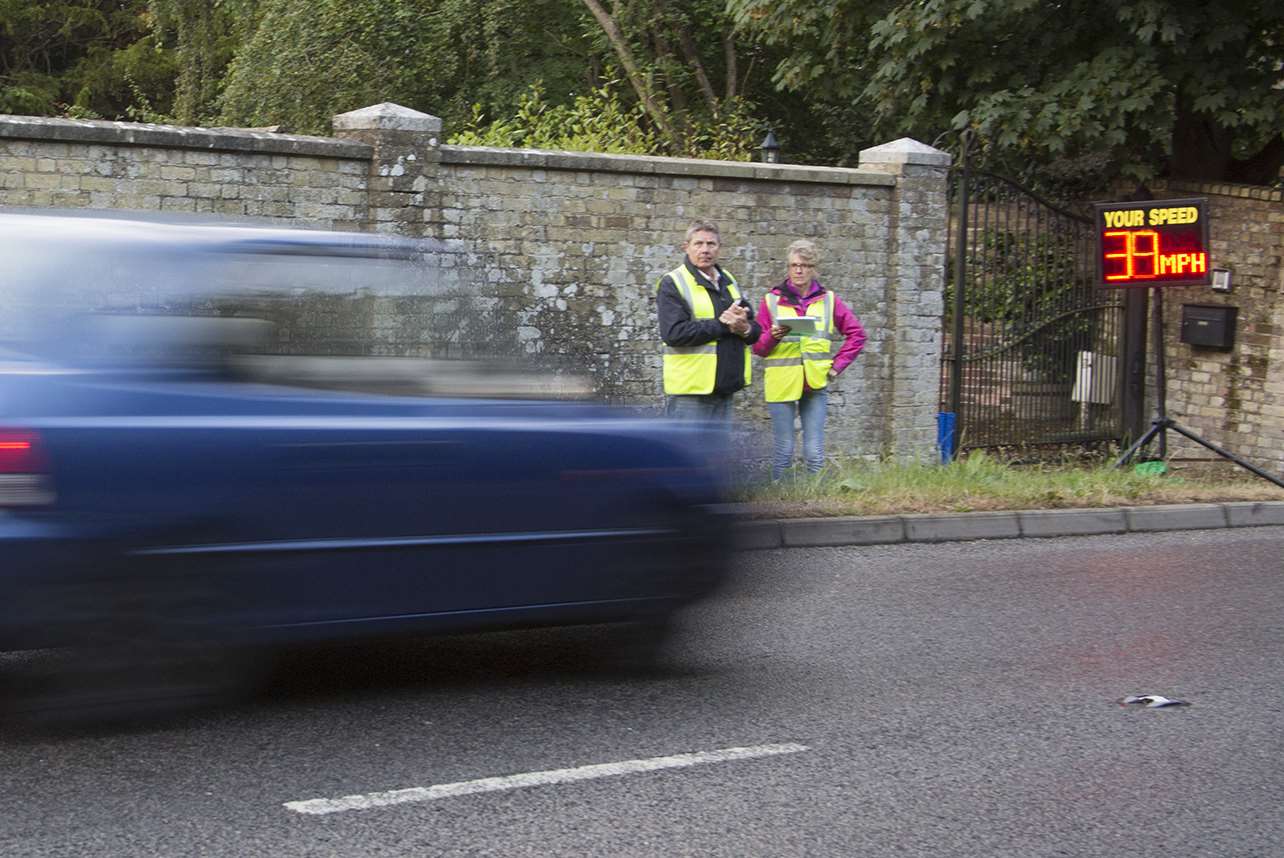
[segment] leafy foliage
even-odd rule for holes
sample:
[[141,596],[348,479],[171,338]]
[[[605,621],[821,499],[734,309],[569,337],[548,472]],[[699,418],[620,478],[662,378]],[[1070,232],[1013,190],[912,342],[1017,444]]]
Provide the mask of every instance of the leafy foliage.
[[608,82],[567,104],[549,104],[541,83],[534,84],[522,98],[514,116],[487,122],[479,104],[475,105],[472,121],[449,141],[456,144],[632,154],[670,154],[731,160],[749,160],[754,152],[750,147],[758,126],[742,101],[734,101],[729,115],[716,126],[708,125],[690,129],[684,141],[685,148],[675,151],[648,125],[645,112],[639,105],[626,103],[620,96],[618,82]]
[[578,12],[561,0],[443,0],[427,13],[421,0],[261,0],[252,33],[231,64],[220,119],[229,124],[258,125],[278,124],[300,132],[325,132],[332,115],[388,100],[443,117],[449,123],[468,119],[474,102],[499,113],[513,108],[531,83],[541,78],[560,93],[573,89],[585,67],[574,49],[582,34]]
[[292,131],[315,133],[327,131],[330,115],[385,100],[407,103],[412,80],[407,68],[426,74],[440,73],[442,66],[418,54],[428,35],[412,3],[391,0],[264,0],[253,33],[230,65],[221,118],[226,123],[254,126],[281,125]]
[[784,143],[786,160],[809,163],[833,161],[832,127],[840,139],[850,136],[850,127],[832,104],[816,110],[819,101],[810,94],[784,93],[772,87],[769,75],[786,50],[757,41],[737,31],[725,0],[612,0],[609,11],[601,0],[581,0],[597,27],[592,47],[603,56],[615,56],[612,65],[633,91],[660,146],[653,153],[740,159],[749,157],[770,127]]
[[756,156],[758,144],[765,134],[765,120],[757,118],[755,104],[743,96],[723,101],[718,111],[695,119],[689,123],[684,149],[673,153],[693,157],[737,161],[750,161]]
[[173,55],[156,46],[151,34],[151,20],[145,0],[0,0],[0,113],[127,118],[145,102],[166,110],[172,100],[174,69]]
[[[982,160],[1007,170],[1100,182],[1121,174],[1144,180],[1156,174],[1275,182],[1284,153],[1284,88],[1280,87],[1284,39],[1284,6],[1272,0],[1055,0],[324,0],[0,0],[0,112],[276,126],[303,132],[326,132],[333,114],[389,100],[441,116],[448,127],[489,139],[548,139],[551,146],[640,148],[654,153],[746,157],[767,126],[782,140],[788,161],[853,164],[863,147],[906,134],[949,149],[963,128],[976,132]],[[538,126],[569,115],[583,127],[558,138]]]
[[455,135],[449,142],[464,145],[528,148],[632,154],[651,152],[657,144],[655,133],[644,127],[644,115],[640,106],[624,106],[612,84],[608,84],[576,98],[571,104],[551,105],[547,100],[542,83],[536,82],[522,98],[514,115],[487,123],[480,105],[474,105],[473,118],[465,130]]
[[172,42],[178,67],[173,112],[175,121],[188,125],[211,121],[215,116],[226,69],[236,49],[245,37],[257,0],[148,0],[155,24],[157,39]]
[[[793,97],[794,118],[775,130],[785,148],[817,163],[856,164],[860,150],[892,138],[886,130],[878,128],[860,94],[870,73],[869,30],[875,21],[895,4],[886,0],[828,0],[814,3],[807,0],[727,0],[728,14],[737,31],[770,49],[770,86]],[[756,98],[764,98],[766,86],[752,92]],[[919,138],[933,143],[935,134]],[[900,130],[892,136],[904,136]]]
[[882,137],[909,134],[930,142],[949,130],[974,129],[990,153],[1045,164],[1107,151],[1113,171],[1144,180],[1161,172],[1205,178],[1236,177],[1235,160],[1265,154],[1264,162],[1240,169],[1268,176],[1278,164],[1284,121],[1284,91],[1278,88],[1284,29],[1284,7],[1270,0],[1232,0],[1195,4],[1169,0],[934,0],[870,3],[859,0],[729,0],[740,25],[775,43],[791,43],[799,48],[777,66],[776,83],[799,91],[822,83],[867,107]]

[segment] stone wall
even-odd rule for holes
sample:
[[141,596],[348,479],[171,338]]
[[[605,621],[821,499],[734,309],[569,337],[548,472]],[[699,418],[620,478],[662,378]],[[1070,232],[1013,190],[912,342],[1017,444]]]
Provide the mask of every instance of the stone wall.
[[[1232,271],[1232,291],[1223,294],[1208,287],[1169,288],[1165,292],[1166,361],[1168,380],[1167,410],[1173,419],[1210,441],[1273,473],[1284,474],[1284,204],[1284,192],[1264,187],[1170,182],[1152,188],[1156,198],[1206,197],[1208,201],[1212,266]],[[1234,347],[1228,352],[1180,343],[1182,304],[1227,305],[1239,308]],[[1178,435],[1169,433],[1170,453],[1180,456],[1213,456],[1210,452]]]
[[[870,337],[865,352],[836,385],[831,401],[828,451],[836,455],[931,457],[935,433],[948,156],[913,141],[899,141],[862,152],[861,170],[443,146],[439,119],[392,105],[380,105],[334,118],[336,139],[101,122],[0,117],[0,205],[41,208],[123,209],[333,229],[357,229],[433,239],[443,262],[431,283],[396,294],[361,294],[288,319],[292,349],[438,357],[496,355],[555,371],[589,372],[600,394],[610,401],[655,406],[661,402],[653,297],[657,279],[680,261],[683,231],[694,218],[712,218],[723,228],[723,261],[754,302],[784,276],[784,250],[794,238],[812,238],[822,249],[821,279],[836,289],[862,320]],[[767,433],[759,367],[754,388],[740,397],[741,416]]]
[[3,206],[76,209],[122,209],[164,213],[217,215],[242,220],[248,218],[307,222],[326,229],[356,229],[367,220],[368,147],[345,141],[238,131],[167,127],[120,122],[60,120],[0,115],[0,202]]

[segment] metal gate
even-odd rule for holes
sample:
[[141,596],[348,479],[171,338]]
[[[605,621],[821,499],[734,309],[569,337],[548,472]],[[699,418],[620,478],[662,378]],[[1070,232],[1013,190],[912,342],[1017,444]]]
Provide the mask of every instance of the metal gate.
[[1124,298],[1119,290],[1102,290],[1096,284],[1092,219],[1051,203],[1007,177],[968,168],[965,156],[952,181],[950,248],[946,285],[940,408],[955,415],[955,448],[1038,445],[1120,439],[1122,432]]

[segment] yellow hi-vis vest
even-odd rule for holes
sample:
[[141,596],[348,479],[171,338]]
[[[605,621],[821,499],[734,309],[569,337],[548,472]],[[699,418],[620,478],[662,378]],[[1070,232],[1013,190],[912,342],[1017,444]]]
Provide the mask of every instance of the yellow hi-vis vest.
[[[764,377],[765,397],[767,402],[788,402],[800,400],[804,390],[804,383],[813,390],[824,389],[828,383],[828,373],[832,366],[831,343],[835,301],[834,293],[826,290],[821,302],[814,302],[811,307],[823,306],[817,333],[806,335],[791,335],[782,339],[764,359]],[[773,292],[765,296],[773,323],[787,325],[789,319],[802,315],[791,305],[779,305],[779,295]]]
[[[715,387],[717,367],[717,339],[701,345],[684,347],[664,346],[663,375],[665,393],[669,395],[699,395],[711,393]],[[690,309],[694,319],[715,319],[714,305],[707,289],[699,284],[684,264],[667,273]],[[751,350],[746,344],[744,362],[744,382],[747,387],[751,381]],[[728,288],[733,300],[740,299],[740,294],[734,278],[728,273]]]

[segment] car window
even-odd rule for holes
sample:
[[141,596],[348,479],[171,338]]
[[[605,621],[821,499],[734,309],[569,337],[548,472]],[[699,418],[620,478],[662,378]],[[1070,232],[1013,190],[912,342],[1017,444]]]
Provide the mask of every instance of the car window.
[[429,343],[454,357],[487,335],[493,323],[461,299],[459,251],[439,242],[365,234],[270,228],[160,223],[115,218],[0,214],[0,344],[14,344],[13,351],[76,367],[172,369],[277,385],[410,395],[509,397],[583,397],[592,390],[586,376],[516,370],[512,361],[442,360],[372,356],[388,343],[380,326],[407,324],[421,327],[403,335],[411,352],[417,343]]

